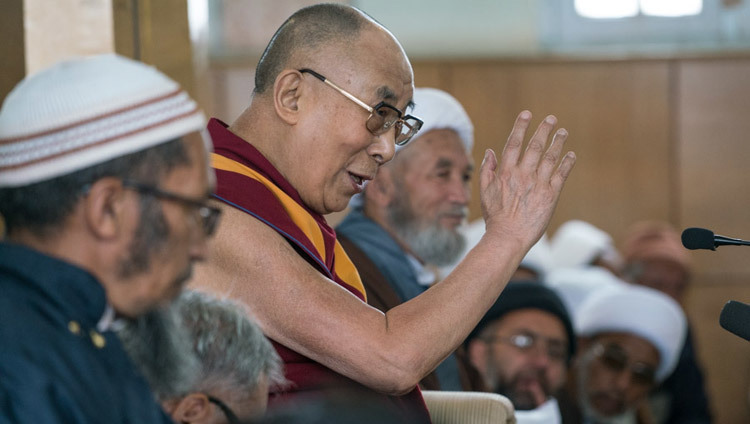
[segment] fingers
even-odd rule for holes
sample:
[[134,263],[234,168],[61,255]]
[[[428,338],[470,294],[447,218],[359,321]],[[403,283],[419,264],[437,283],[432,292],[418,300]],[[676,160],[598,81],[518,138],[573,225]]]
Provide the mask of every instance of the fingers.
[[571,151],[567,153],[561,162],[559,166],[556,174],[551,178],[550,183],[554,190],[559,193],[562,189],[563,186],[574,166],[576,161],[576,157],[575,153]]
[[520,164],[521,168],[530,172],[536,170],[540,159],[545,150],[549,136],[557,122],[557,118],[552,115],[548,115],[539,125],[536,131],[530,140]]
[[479,179],[480,189],[483,190],[489,185],[494,177],[498,164],[496,155],[492,149],[487,149],[481,164],[479,172]]
[[[562,128],[556,131],[553,137],[552,142],[539,163],[537,173],[544,180],[548,180],[558,163],[558,161],[562,153],[563,148],[568,136],[568,131]],[[537,161],[532,164],[528,166],[537,166]],[[529,155],[528,148],[527,150],[527,156]],[[524,156],[524,163],[527,158]],[[544,148],[543,144],[540,148]],[[544,140],[546,141],[546,136]]]
[[532,115],[529,111],[525,110],[518,115],[502,153],[502,167],[515,166],[518,162],[518,160],[524,140],[526,131],[530,123]]

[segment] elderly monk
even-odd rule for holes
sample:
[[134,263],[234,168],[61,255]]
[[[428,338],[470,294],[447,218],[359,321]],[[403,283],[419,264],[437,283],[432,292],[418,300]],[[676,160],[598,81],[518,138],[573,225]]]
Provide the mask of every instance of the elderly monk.
[[206,204],[213,187],[206,146],[200,134],[205,119],[195,104],[177,84],[153,68],[112,54],[64,62],[24,79],[7,97],[0,112],[0,210],[8,233],[0,249],[0,422],[49,423],[169,422],[129,360],[111,326],[114,315],[134,318],[175,297],[191,273],[192,264],[206,256],[206,241],[216,225],[219,211]]
[[258,63],[252,102],[230,127],[215,119],[208,126],[214,142],[213,165],[217,172],[217,199],[226,214],[226,224],[219,230],[207,265],[198,269],[203,287],[247,302],[285,362],[286,378],[301,392],[333,387],[363,387],[398,408],[418,412],[423,420],[429,420],[417,383],[455,349],[496,299],[524,255],[544,231],[564,183],[575,162],[574,154],[561,155],[567,132],[558,129],[549,148],[545,147],[557,121],[550,115],[538,126],[524,154],[521,149],[532,116],[527,110],[518,115],[500,163],[491,150],[486,151],[479,176],[483,213],[488,226],[485,236],[453,273],[418,297],[384,313],[367,305],[360,277],[322,215],[344,209],[353,195],[394,155],[395,143],[405,144],[420,127],[420,121],[406,112],[412,106],[413,72],[402,48],[390,32],[359,10],[346,5],[322,3],[294,13],[275,34]]

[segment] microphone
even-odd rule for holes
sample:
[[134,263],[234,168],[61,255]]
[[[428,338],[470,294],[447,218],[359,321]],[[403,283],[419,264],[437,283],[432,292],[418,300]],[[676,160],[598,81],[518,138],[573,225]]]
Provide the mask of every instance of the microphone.
[[750,242],[741,239],[731,238],[719,235],[715,235],[712,231],[701,228],[686,228],[683,232],[681,236],[682,243],[685,248],[692,250],[699,249],[716,250],[716,247],[726,245],[741,245],[750,246]]
[[730,299],[721,310],[719,322],[722,328],[746,340],[750,341],[750,305]]

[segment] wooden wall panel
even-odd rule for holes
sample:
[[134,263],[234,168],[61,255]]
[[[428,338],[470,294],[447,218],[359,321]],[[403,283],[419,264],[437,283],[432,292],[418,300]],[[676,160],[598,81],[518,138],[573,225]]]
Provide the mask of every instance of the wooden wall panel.
[[[415,66],[418,82],[423,74],[436,73],[428,65],[441,69],[450,68],[450,73],[442,87],[461,100],[474,122],[476,143],[474,153],[475,160],[478,164],[486,147],[500,152],[518,112],[524,109],[532,110],[535,125],[548,114],[555,114],[570,134],[568,145],[578,155],[578,162],[567,186],[550,229],[571,218],[584,219],[613,233],[616,237],[633,221],[647,217],[658,219],[669,219],[670,203],[669,191],[671,162],[669,94],[669,63],[660,62],[563,63],[509,63],[497,62],[419,64]],[[480,216],[477,182],[475,180],[471,208],[472,219]]]
[[750,393],[750,343],[721,328],[718,323],[721,309],[727,301],[731,299],[750,301],[750,288],[747,277],[726,277],[719,281],[712,277],[697,275],[691,288],[688,292],[685,301],[685,305],[692,328],[698,356],[702,361],[708,392],[711,398],[715,423],[722,424],[746,423],[750,421],[750,406],[748,397]]
[[24,49],[25,41],[23,10],[23,0],[8,0],[0,3],[0,40],[4,40],[0,45],[0,55],[3,59],[0,62],[0,104],[14,86],[23,79],[26,73],[26,57]]
[[[739,60],[687,61],[681,64],[679,69],[678,130],[681,143],[679,147],[681,204],[680,223],[689,226],[699,226],[713,229],[716,233],[731,236],[750,238],[750,220],[748,214],[750,195],[748,172],[750,159],[750,59]],[[695,256],[701,268],[714,273],[728,273],[750,275],[750,250],[735,248],[724,248],[719,251]]]
[[[675,152],[678,164],[679,222],[682,226],[699,226],[713,229],[716,233],[746,238],[750,238],[750,228],[747,211],[750,207],[750,195],[746,168],[750,160],[750,121],[747,117],[750,106],[750,59],[681,60],[677,71],[675,111],[676,117],[675,126],[679,143]],[[750,385],[750,344],[720,328],[718,324],[718,317],[722,307],[729,299],[750,303],[750,249],[734,247],[723,247],[716,251],[697,251],[692,254],[695,263],[696,275],[686,306],[696,331],[696,339],[708,376],[717,422],[722,423],[750,422],[750,408],[748,396]]]
[[114,23],[115,51],[119,54],[153,65],[173,79],[195,99],[194,71],[187,13],[187,2],[183,0],[112,0],[112,10]]

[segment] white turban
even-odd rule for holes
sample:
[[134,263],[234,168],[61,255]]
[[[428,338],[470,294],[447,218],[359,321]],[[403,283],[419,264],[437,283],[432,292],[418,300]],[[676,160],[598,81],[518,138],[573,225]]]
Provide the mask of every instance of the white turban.
[[587,267],[559,268],[551,270],[545,275],[544,282],[546,285],[556,291],[563,301],[566,307],[570,312],[574,323],[577,321],[576,312],[580,309],[581,305],[591,294],[604,288],[628,284],[604,268],[596,266],[591,266]]
[[677,363],[686,337],[687,325],[685,316],[680,306],[670,297],[660,292],[647,287],[627,284],[598,290],[590,295],[582,304],[576,314],[576,330],[579,336],[592,336],[607,332],[629,333],[645,339],[656,348],[660,356],[660,362],[656,372],[656,381],[661,382],[673,371]]
[[551,241],[552,267],[561,268],[589,265],[596,257],[602,257],[606,260],[615,263],[619,262],[619,255],[614,246],[611,236],[607,233],[587,222],[579,220],[572,220],[566,222],[559,227]]
[[204,128],[205,119],[195,102],[173,81],[151,66],[112,54],[106,54],[65,61],[26,78],[11,91],[0,110],[0,187],[18,187],[58,177],[122,156],[149,148]]

